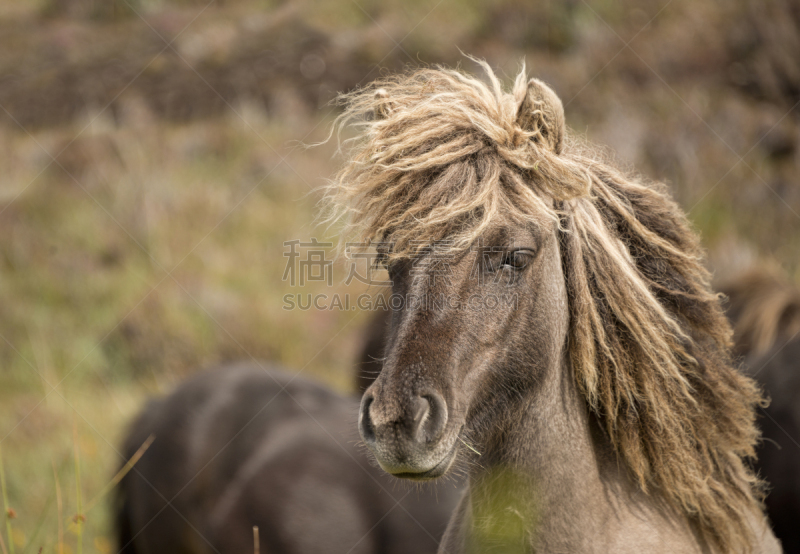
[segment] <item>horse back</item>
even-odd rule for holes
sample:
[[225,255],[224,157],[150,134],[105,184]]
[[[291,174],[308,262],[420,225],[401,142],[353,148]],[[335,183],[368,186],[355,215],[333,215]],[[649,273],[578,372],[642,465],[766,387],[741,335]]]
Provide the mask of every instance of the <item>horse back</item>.
[[184,384],[165,400],[151,402],[132,427],[124,451],[130,457],[150,435],[156,436],[152,444],[121,484],[117,523],[120,545],[128,553],[193,552],[252,552],[254,526],[258,526],[262,552],[333,552],[342,544],[342,552],[434,552],[456,497],[455,491],[408,491],[371,465],[359,445],[356,423],[358,400],[342,396],[320,385],[272,368],[243,364],[204,372]]

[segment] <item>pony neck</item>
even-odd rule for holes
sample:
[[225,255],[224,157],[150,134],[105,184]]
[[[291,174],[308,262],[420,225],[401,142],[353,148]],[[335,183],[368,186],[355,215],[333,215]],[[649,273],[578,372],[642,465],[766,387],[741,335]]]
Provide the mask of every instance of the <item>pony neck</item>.
[[[604,488],[600,460],[610,446],[602,444],[604,437],[575,384],[570,363],[565,358],[551,371],[547,371],[534,394],[522,399],[508,413],[518,415],[506,419],[506,425],[498,431],[504,444],[497,455],[489,459],[482,457],[470,472],[470,493],[472,523],[484,522],[477,528],[506,537],[518,535],[512,542],[534,544],[547,550],[580,552],[593,550],[602,534],[603,520],[612,507]],[[498,521],[498,529],[486,524],[496,514],[505,514],[506,523]],[[493,542],[496,537],[489,537],[486,544]],[[478,536],[477,544],[484,542]]]
[[468,500],[460,509],[460,521],[470,521],[467,533],[470,544],[477,546],[476,552],[488,550],[499,541],[507,546],[509,552],[574,552],[643,551],[652,550],[699,552],[701,540],[685,518],[667,506],[659,496],[645,494],[629,476],[597,419],[589,410],[583,395],[578,391],[569,360],[565,357],[543,376],[536,390],[509,408],[505,425],[500,428],[494,441],[502,441],[503,448],[484,448],[498,455],[482,456],[470,471]]

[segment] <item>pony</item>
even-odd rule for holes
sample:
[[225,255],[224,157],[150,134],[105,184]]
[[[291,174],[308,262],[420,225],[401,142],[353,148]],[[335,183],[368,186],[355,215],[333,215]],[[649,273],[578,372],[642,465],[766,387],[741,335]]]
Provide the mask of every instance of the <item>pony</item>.
[[[205,370],[182,384],[166,398],[151,400],[131,426],[122,450],[127,460],[137,460],[116,490],[116,532],[120,554],[231,553],[259,552],[272,554],[331,552],[381,554],[434,553],[461,492],[450,483],[415,490],[398,486],[381,470],[371,465],[355,431],[358,398],[344,397],[321,384],[292,375],[274,366],[242,362]],[[151,445],[141,454],[143,443]]]
[[797,524],[800,507],[800,458],[797,441],[800,436],[800,289],[774,268],[750,270],[722,284],[719,289],[728,298],[727,313],[734,327],[735,352],[744,358],[745,371],[760,383],[771,399],[770,405],[764,408],[761,422],[763,441],[759,444],[757,469],[772,486],[765,500],[766,510],[774,532],[787,552],[800,552],[800,529]]
[[731,331],[703,264],[704,254],[681,209],[671,200],[664,186],[621,171],[598,149],[576,138],[566,129],[563,105],[553,90],[537,79],[528,79],[523,68],[507,92],[486,62],[479,61],[487,76],[483,80],[457,69],[434,67],[388,76],[338,98],[343,107],[329,138],[350,134],[339,146],[345,162],[326,187],[319,220],[342,223],[340,238],[373,245],[392,282],[391,323],[380,373],[364,394],[359,412],[359,433],[381,467],[394,477],[419,481],[435,479],[460,469],[468,474],[468,488],[449,524],[439,552],[780,552],[760,504],[763,485],[749,467],[758,437],[754,410],[764,401],[755,383],[736,369],[730,354]]
[[[387,309],[376,309],[368,320],[362,340],[356,364],[355,380],[354,385],[356,390],[361,396],[377,377],[381,370],[385,351],[385,344],[387,340],[391,311]],[[377,294],[386,297],[391,296],[391,291],[381,289]]]

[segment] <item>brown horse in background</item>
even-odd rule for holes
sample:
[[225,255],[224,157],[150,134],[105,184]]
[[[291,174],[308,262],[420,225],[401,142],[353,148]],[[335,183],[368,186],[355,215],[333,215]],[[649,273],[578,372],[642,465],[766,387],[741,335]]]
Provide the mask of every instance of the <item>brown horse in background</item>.
[[735,279],[723,284],[720,289],[728,298],[727,314],[734,326],[735,351],[744,358],[745,369],[751,377],[757,380],[771,399],[770,405],[763,409],[763,417],[760,421],[763,439],[758,448],[758,461],[756,468],[772,487],[764,501],[774,532],[787,552],[800,552],[800,289],[777,270],[756,269],[749,271]]
[[548,87],[521,74],[509,94],[487,66],[488,84],[456,70],[427,69],[386,79],[344,97],[343,127],[352,122],[357,136],[349,141],[349,160],[329,188],[330,218],[346,217],[345,237],[375,243],[403,306],[393,311],[381,372],[363,397],[359,422],[360,434],[384,470],[398,477],[420,481],[441,477],[460,464],[469,472],[469,485],[442,543],[441,552],[779,552],[760,508],[758,480],[747,465],[756,444],[755,407],[763,402],[754,383],[736,370],[729,354],[730,327],[710,286],[698,240],[663,187],[623,174],[598,153],[567,136],[561,102]]
[[155,440],[117,488],[117,535],[121,554],[248,553],[254,552],[254,526],[259,527],[259,550],[265,554],[334,552],[379,554],[434,553],[461,492],[454,482],[418,489],[397,486],[384,472],[370,464],[356,433],[357,398],[345,397],[320,384],[274,369],[252,364],[238,364],[205,371],[188,380],[166,398],[151,401],[132,426],[123,449],[128,460],[151,435]]

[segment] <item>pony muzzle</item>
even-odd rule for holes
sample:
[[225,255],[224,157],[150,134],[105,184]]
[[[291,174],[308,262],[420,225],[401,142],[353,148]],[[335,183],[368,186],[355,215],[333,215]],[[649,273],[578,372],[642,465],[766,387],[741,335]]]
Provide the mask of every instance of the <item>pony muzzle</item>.
[[398,477],[414,479],[432,479],[445,473],[451,464],[455,449],[442,448],[448,417],[447,405],[441,395],[433,390],[411,396],[401,405],[381,400],[370,387],[363,396],[359,414],[359,432],[364,442],[372,452],[380,465],[385,471]]

